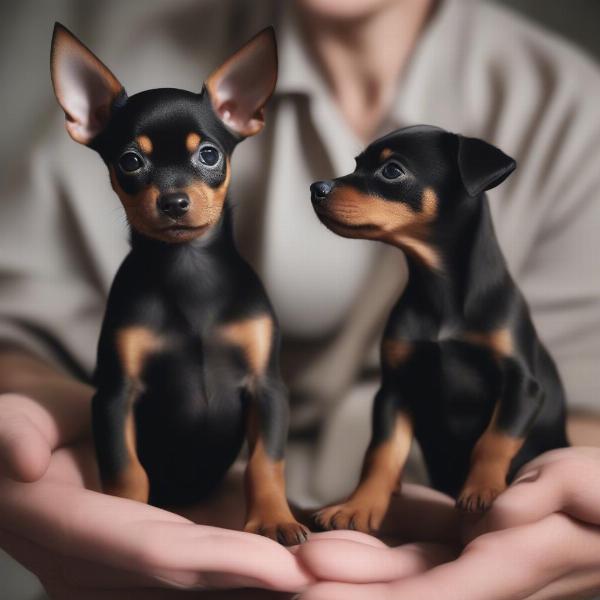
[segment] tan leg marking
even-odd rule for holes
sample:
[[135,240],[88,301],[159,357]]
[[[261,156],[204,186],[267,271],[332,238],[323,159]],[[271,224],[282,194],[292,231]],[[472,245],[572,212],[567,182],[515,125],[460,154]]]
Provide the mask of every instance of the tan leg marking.
[[128,402],[124,433],[127,456],[126,462],[121,471],[113,481],[103,482],[103,491],[108,494],[140,501],[147,502],[149,494],[149,482],[145,471],[139,460],[137,452],[135,420],[133,410],[136,397],[142,385],[140,380],[147,357],[161,348],[163,344],[158,336],[143,326],[132,326],[118,331],[116,337],[116,346],[120,361],[131,390]]
[[462,336],[464,340],[477,345],[482,345],[488,347],[496,354],[502,356],[510,356],[513,351],[513,338],[510,330],[506,328],[502,328],[486,332],[465,332]]
[[153,144],[150,138],[146,135],[139,135],[136,139],[137,144],[144,154],[149,155],[153,152]]
[[345,503],[325,508],[317,513],[316,522],[325,529],[353,529],[368,533],[377,532],[389,506],[390,498],[396,486],[408,456],[413,436],[413,426],[411,417],[406,412],[399,412],[396,418],[393,432],[389,440],[368,449],[363,464],[360,482],[355,491]]
[[287,501],[285,489],[284,460],[275,461],[267,454],[260,432],[259,416],[254,406],[250,408],[248,419],[248,430],[249,458],[245,474],[246,502],[247,502],[245,531],[264,535],[285,545],[294,545],[307,540],[308,532],[302,525],[297,522],[292,514]]
[[471,467],[466,481],[457,501],[457,506],[466,512],[482,512],[489,509],[496,497],[507,488],[506,479],[512,460],[521,448],[524,442],[524,438],[513,437],[498,430],[497,422],[499,409],[498,403],[489,425],[476,444],[471,456]]
[[402,340],[384,339],[382,343],[381,352],[382,363],[388,367],[395,368],[406,362],[412,353],[413,349],[413,344],[406,340]]
[[111,481],[103,482],[103,492],[111,495],[147,503],[149,496],[149,481],[146,473],[138,458],[136,446],[136,435],[134,415],[130,408],[126,418],[125,429],[125,444],[127,451],[127,463],[115,479]]
[[219,335],[225,342],[240,348],[253,375],[258,376],[263,375],[268,365],[272,346],[273,326],[272,319],[266,314],[261,316],[227,324],[220,328]]
[[201,136],[195,132],[191,132],[187,135],[185,145],[186,143],[186,148],[190,154],[196,151],[199,146],[201,141]]

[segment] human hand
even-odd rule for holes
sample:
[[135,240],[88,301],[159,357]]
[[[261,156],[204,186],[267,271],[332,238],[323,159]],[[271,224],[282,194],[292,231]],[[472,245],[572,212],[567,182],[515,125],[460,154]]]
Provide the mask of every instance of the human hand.
[[496,600],[521,599],[538,600],[588,598],[600,591],[600,450],[593,448],[567,448],[546,453],[525,466],[511,487],[496,500],[491,510],[478,521],[463,523],[463,533],[468,543],[457,559],[429,569],[443,554],[443,549],[433,546],[388,548],[367,543],[364,538],[344,541],[313,538],[297,552],[308,569],[321,579],[340,582],[316,583],[303,594],[301,600],[319,600],[342,598],[349,600],[403,598],[443,598],[447,600]]
[[[82,431],[71,419],[81,419],[81,412],[56,411],[29,398],[12,394],[0,396],[0,470],[4,475],[0,477],[0,545],[38,576],[52,597],[62,599],[168,599],[184,597],[181,591],[246,587],[289,592],[302,590],[310,580],[292,554],[280,545],[264,537],[195,523],[180,515],[136,502],[98,493],[99,485],[93,449],[89,440],[73,443],[68,432]],[[207,523],[218,513],[223,516],[223,498],[216,498],[213,503],[198,507],[196,515]],[[234,598],[256,597],[254,592],[238,590],[231,593]],[[229,515],[236,522],[243,523],[243,515]],[[227,592],[215,592],[215,597],[227,598]],[[199,592],[201,598],[212,597],[212,593]],[[263,590],[259,597],[270,597]],[[241,503],[235,502],[240,513]]]

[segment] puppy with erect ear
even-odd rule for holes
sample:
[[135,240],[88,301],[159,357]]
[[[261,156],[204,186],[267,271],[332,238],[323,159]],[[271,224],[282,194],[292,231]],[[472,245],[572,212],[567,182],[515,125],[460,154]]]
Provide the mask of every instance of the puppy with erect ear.
[[[51,62],[51,77],[56,97],[65,114],[67,131],[75,141],[87,145],[106,128],[110,120],[112,109],[124,105],[128,98],[123,86],[107,66],[63,25],[56,22],[52,39]],[[242,138],[260,133],[264,125],[264,107],[274,91],[277,79],[277,57],[275,35],[272,26],[262,31],[235,53],[206,79],[205,85],[214,113],[229,130]]]
[[231,152],[246,137],[259,133],[264,125],[264,107],[276,87],[277,59],[273,28],[267,28],[254,37],[209,76],[199,94],[177,89],[152,89],[128,97],[115,75],[86,47],[61,25],[55,27],[50,60],[55,94],[65,114],[67,132],[76,141],[97,150],[108,167],[112,185],[124,207],[131,230],[131,251],[120,267],[111,290],[98,349],[96,376],[97,392],[92,403],[94,437],[103,492],[163,506],[200,502],[221,482],[246,439],[250,448],[246,476],[246,530],[292,545],[305,541],[308,531],[293,518],[285,495],[284,454],[288,423],[287,393],[278,369],[279,330],[273,310],[260,281],[236,250],[227,203]]
[[67,131],[74,140],[82,144],[89,144],[108,124],[114,103],[123,104],[127,97],[125,90],[113,73],[82,43],[61,24],[56,22],[53,33],[51,55],[51,77],[56,97],[65,114]]
[[[148,90],[128,97],[123,86],[107,66],[62,25],[56,24],[52,41],[51,72],[55,94],[65,114],[67,131],[74,140],[99,152],[109,169],[113,188],[121,200],[132,230],[140,234],[165,241],[188,241],[204,235],[219,222],[223,212],[230,179],[229,158],[235,146],[246,137],[259,133],[264,125],[264,108],[275,88],[277,77],[277,54],[273,28],[264,29],[230,57],[206,79],[200,93],[171,89]],[[173,218],[178,219],[177,228],[169,227]]]

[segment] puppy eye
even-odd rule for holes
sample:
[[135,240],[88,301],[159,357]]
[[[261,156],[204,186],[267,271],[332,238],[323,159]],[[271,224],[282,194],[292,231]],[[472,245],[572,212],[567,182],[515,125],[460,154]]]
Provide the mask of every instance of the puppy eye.
[[202,147],[199,151],[199,158],[202,163],[207,166],[212,166],[216,165],[219,160],[220,156],[219,152],[216,148],[212,146],[207,145]]
[[395,162],[388,162],[383,168],[381,172],[384,178],[389,180],[393,180],[397,179],[402,176],[404,172],[400,166]]
[[135,152],[130,151],[123,154],[119,160],[119,165],[122,170],[127,173],[132,173],[140,169],[143,165],[143,161],[141,157]]

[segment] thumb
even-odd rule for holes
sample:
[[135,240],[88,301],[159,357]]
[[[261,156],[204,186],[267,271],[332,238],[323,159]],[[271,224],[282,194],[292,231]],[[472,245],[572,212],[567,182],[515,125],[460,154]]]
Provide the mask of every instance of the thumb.
[[14,394],[0,394],[0,476],[5,475],[18,481],[29,482],[35,481],[41,478],[47,470],[51,455],[51,447],[48,441],[39,428],[28,415],[27,411],[33,400],[25,396]]

